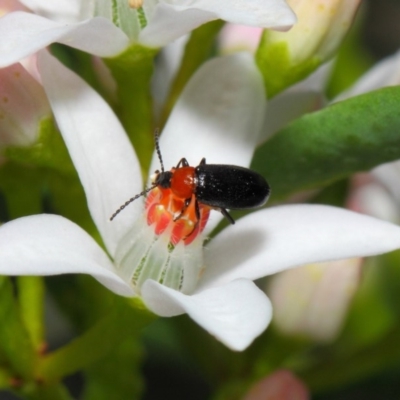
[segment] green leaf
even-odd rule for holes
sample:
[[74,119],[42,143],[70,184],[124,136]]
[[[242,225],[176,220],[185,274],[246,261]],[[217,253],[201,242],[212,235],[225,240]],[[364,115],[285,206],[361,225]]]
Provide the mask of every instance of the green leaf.
[[321,111],[303,116],[282,130],[257,149],[253,160],[252,167],[266,177],[271,186],[273,198],[277,200],[302,190],[322,187],[359,171],[366,171],[380,164],[400,158],[400,116],[399,111],[400,87],[390,87],[349,99],[332,105]]
[[37,352],[41,351],[44,343],[44,295],[45,293],[43,279],[42,277],[28,276],[17,277],[18,296],[22,319]]
[[0,346],[2,351],[7,357],[8,361],[14,372],[20,377],[27,379],[33,378],[37,360],[37,356],[28,332],[21,318],[20,311],[13,293],[13,287],[9,278],[2,276],[0,280]]
[[141,163],[143,170],[147,173],[154,147],[154,128],[151,123],[153,115],[152,103],[150,89],[150,84],[153,71],[153,60],[158,50],[144,47],[138,44],[134,44],[123,53],[117,57],[104,60],[109,68],[117,84],[117,91],[118,103],[115,108],[115,112],[119,117],[133,144],[137,155]]

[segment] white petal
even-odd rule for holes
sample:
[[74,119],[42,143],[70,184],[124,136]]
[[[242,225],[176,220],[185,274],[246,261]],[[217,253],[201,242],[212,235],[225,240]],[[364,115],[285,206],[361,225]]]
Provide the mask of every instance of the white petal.
[[51,104],[54,114],[84,188],[91,214],[109,251],[113,256],[117,244],[121,238],[127,231],[137,217],[143,204],[139,201],[133,203],[125,210],[123,215],[110,222],[109,218],[117,208],[127,200],[142,190],[142,183],[140,167],[135,154],[123,128],[106,102],[86,83],[47,52],[43,51],[39,57],[39,67],[42,77],[44,86]]
[[227,228],[212,240],[205,254],[205,262],[206,268],[201,281],[201,287],[217,286],[239,278],[255,279],[293,267],[316,262],[331,261],[346,258],[369,256],[391,251],[400,247],[400,227],[374,218],[339,208],[319,205],[290,205],[267,209],[253,213],[237,221],[236,225]]
[[365,74],[349,89],[334,99],[334,102],[341,101],[346,99],[352,97],[388,86],[395,86],[400,84],[400,50],[398,52],[384,59],[378,63]]
[[80,14],[81,4],[81,0],[59,0],[55,1],[43,0],[18,0],[24,5],[29,8],[37,14],[50,19],[55,20],[67,22],[71,22],[78,21]]
[[305,79],[279,94],[273,98],[268,102],[263,126],[260,137],[260,142],[265,141],[275,133],[286,126],[287,124],[305,114],[322,108],[326,105],[327,101],[324,95],[324,88],[330,76],[333,65],[333,63],[326,63]]
[[245,0],[233,2],[229,0],[196,0],[191,2],[171,0],[160,1],[153,11],[152,15],[147,15],[148,20],[148,24],[145,29],[141,32],[140,41],[145,44],[152,46],[161,46],[193,30],[202,24],[216,19],[220,19],[234,23],[265,28],[272,28],[285,30],[290,28],[296,21],[295,15],[284,0]]
[[[249,165],[257,142],[263,121],[266,102],[263,87],[262,78],[251,56],[245,53],[213,59],[202,66],[191,79],[179,99],[161,135],[160,144],[166,170],[176,165],[181,158],[185,156],[191,165],[197,165],[204,156],[208,164],[229,164],[245,166]],[[207,228],[213,227],[220,219],[219,213],[214,212]],[[151,168],[151,172],[160,168],[157,156],[154,153]]]
[[129,40],[125,34],[108,20],[104,18],[99,17],[78,23],[74,23],[68,24],[49,20],[39,16],[23,12],[15,12],[5,15],[0,21],[0,67],[2,67],[12,64],[33,53],[55,42],[61,43],[87,52],[102,57],[111,57],[116,55],[123,51],[129,44]]
[[105,253],[90,236],[77,225],[61,216],[43,214],[20,218],[0,226],[0,274],[7,275],[55,275],[67,273],[79,273],[90,274],[109,289],[118,294],[126,296],[133,296],[133,289],[117,275],[111,262]]
[[189,296],[161,285],[154,281],[147,280],[142,288],[142,294],[145,304],[155,313],[162,316],[173,316],[186,313],[201,326],[231,349],[239,351],[245,349],[259,335],[263,332],[270,322],[272,315],[272,308],[269,300],[265,295],[253,282],[246,280],[238,280],[221,287],[211,289]]

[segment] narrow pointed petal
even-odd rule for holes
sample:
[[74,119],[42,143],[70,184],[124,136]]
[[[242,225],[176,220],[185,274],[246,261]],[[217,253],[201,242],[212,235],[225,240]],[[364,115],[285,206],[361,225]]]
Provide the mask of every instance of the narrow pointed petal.
[[197,323],[227,346],[233,350],[241,351],[250,345],[253,340],[263,332],[270,322],[272,315],[272,309],[270,301],[265,295],[253,282],[244,279],[232,282],[227,285],[197,293],[189,296],[166,287],[150,279],[142,286],[142,294],[145,304],[155,313],[162,316],[173,316],[186,313]]
[[76,224],[60,216],[43,214],[20,218],[0,226],[0,274],[9,275],[55,275],[67,273],[82,273],[91,275],[109,289],[118,294],[128,296],[134,296],[132,288],[120,278],[114,270],[113,266],[106,254],[91,237]]
[[319,205],[291,205],[272,208],[253,213],[237,221],[235,225],[227,228],[216,237],[206,249],[205,258],[206,267],[200,284],[201,288],[221,285],[239,278],[255,279],[300,265],[349,258],[375,255],[391,251],[400,247],[400,227],[374,218],[339,208]]
[[182,1],[160,1],[154,9],[152,15],[148,15],[148,24],[145,29],[141,32],[140,41],[145,44],[158,47],[166,44],[205,23],[216,19],[220,19],[234,23],[265,28],[272,28],[286,30],[290,28],[296,21],[295,15],[284,0],[256,0],[238,1],[234,2],[227,0],[198,0],[187,3]]
[[123,51],[129,44],[129,39],[121,30],[112,24],[109,20],[99,17],[77,23],[68,24],[49,20],[40,16],[23,12],[15,12],[6,15],[0,19],[0,37],[2,38],[0,42],[0,67],[4,67],[19,61],[22,59],[55,42],[61,43],[101,57],[111,57],[116,55]]
[[142,190],[142,183],[140,167],[136,156],[122,126],[106,102],[86,83],[47,52],[43,51],[39,57],[39,67],[45,89],[59,127],[85,190],[90,212],[111,255],[113,255],[117,244],[135,220],[142,207],[140,201],[132,204],[125,210],[123,218],[117,218],[112,222],[108,219],[121,204]]
[[[261,76],[251,56],[245,53],[233,55],[214,59],[203,65],[190,80],[174,108],[160,139],[160,144],[166,170],[176,165],[182,157],[186,157],[191,165],[197,165],[204,156],[207,163],[249,166],[252,157],[263,121],[266,103],[262,80]],[[159,168],[159,161],[154,153],[151,168],[151,172]],[[209,224],[217,223],[220,219],[214,212]]]

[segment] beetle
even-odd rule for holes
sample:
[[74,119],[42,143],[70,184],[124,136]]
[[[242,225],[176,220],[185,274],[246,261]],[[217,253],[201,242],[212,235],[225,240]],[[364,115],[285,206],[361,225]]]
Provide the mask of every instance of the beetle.
[[264,177],[254,171],[240,166],[216,164],[207,164],[204,157],[196,167],[190,166],[186,158],[182,158],[175,168],[165,172],[159,144],[157,131],[155,137],[155,144],[162,171],[156,169],[151,186],[127,201],[110,217],[110,222],[129,204],[157,187],[171,190],[174,196],[183,200],[183,206],[179,214],[173,218],[175,222],[182,217],[189,205],[194,195],[195,199],[195,208],[196,222],[192,232],[194,231],[200,221],[200,212],[199,203],[220,211],[231,224],[236,223],[226,209],[236,210],[251,209],[264,205],[268,199],[270,192],[270,188]]

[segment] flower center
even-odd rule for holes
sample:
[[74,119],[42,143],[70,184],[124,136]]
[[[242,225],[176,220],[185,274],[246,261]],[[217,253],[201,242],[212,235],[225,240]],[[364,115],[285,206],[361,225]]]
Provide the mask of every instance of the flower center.
[[203,267],[203,239],[200,234],[204,229],[209,217],[210,207],[199,204],[200,219],[196,215],[196,200],[194,196],[187,202],[173,195],[172,190],[156,187],[147,196],[145,204],[145,214],[136,221],[134,225],[121,241],[118,246],[115,257],[115,261],[123,278],[131,283],[139,295],[143,283],[148,279],[152,279],[162,284],[187,294],[193,293]]
[[156,235],[160,235],[169,230],[170,232],[170,242],[174,247],[182,240],[186,246],[193,242],[196,238],[204,229],[208,220],[210,211],[210,207],[200,204],[199,205],[200,219],[196,215],[196,200],[193,194],[186,208],[184,199],[174,195],[170,188],[166,189],[159,187],[155,187],[149,194],[146,199],[145,207],[147,211],[147,221],[148,225],[154,226],[154,231]]

